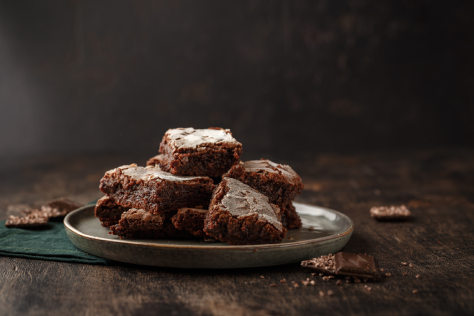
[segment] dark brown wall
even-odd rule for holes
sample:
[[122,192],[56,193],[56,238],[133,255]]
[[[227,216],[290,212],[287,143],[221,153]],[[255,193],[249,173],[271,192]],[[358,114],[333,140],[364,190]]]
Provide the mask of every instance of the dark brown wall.
[[92,151],[157,151],[162,134],[169,128],[221,126],[231,128],[247,154],[310,152],[457,145],[474,145],[474,1],[390,1],[378,0],[356,1],[115,1],[0,1],[0,157],[37,153]]

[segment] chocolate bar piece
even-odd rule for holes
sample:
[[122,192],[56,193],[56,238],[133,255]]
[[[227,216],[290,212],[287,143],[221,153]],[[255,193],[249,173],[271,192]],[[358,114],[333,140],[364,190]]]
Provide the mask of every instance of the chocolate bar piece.
[[47,213],[41,210],[33,210],[27,215],[19,217],[15,216],[11,216],[5,223],[6,228],[26,228],[30,227],[43,226],[48,223],[49,217]]
[[337,275],[350,276],[355,278],[364,279],[378,279],[380,278],[378,262],[374,257],[369,255],[355,254],[340,252],[335,254],[335,274]]
[[407,209],[405,205],[399,206],[390,206],[372,207],[370,210],[371,217],[381,221],[395,221],[406,220],[411,216],[411,212]]
[[326,256],[324,255],[318,258],[314,258],[309,260],[302,261],[301,266],[306,267],[314,269],[321,273],[332,275],[336,274],[335,273],[335,266],[334,255],[330,254]]
[[70,200],[66,198],[58,198],[47,203],[47,205],[41,207],[42,211],[47,212],[49,217],[52,218],[63,217],[74,210],[84,206],[83,204]]
[[380,278],[378,262],[373,256],[340,252],[334,255],[330,254],[327,256],[322,256],[318,258],[302,261],[301,266],[311,268],[328,275],[333,275],[351,277],[359,279],[370,279],[375,280]]

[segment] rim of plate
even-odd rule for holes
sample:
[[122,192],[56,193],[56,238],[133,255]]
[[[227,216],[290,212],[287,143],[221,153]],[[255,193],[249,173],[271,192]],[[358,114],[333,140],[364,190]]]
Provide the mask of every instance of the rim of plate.
[[74,228],[70,222],[70,218],[76,214],[88,208],[94,207],[94,204],[88,204],[67,214],[63,221],[66,228],[72,232],[84,238],[101,241],[108,242],[149,247],[168,248],[193,249],[223,249],[221,250],[255,249],[282,248],[310,244],[339,238],[349,234],[354,230],[354,224],[350,217],[340,212],[327,208],[304,203],[295,202],[295,203],[320,208],[335,213],[348,221],[349,225],[348,229],[340,233],[308,240],[274,244],[239,245],[229,245],[225,247],[218,247],[210,245],[197,246],[189,245],[167,245],[163,244],[141,243],[138,238],[130,242],[129,240],[115,239],[110,239],[88,235]]

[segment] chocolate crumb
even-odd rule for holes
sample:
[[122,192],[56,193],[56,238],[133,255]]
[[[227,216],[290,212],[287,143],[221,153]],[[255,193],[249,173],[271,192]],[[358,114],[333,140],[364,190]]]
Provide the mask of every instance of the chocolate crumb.
[[402,267],[403,266],[407,266],[408,265],[407,262],[401,262]]
[[349,277],[345,277],[346,280],[350,280],[352,278],[348,276]]
[[414,294],[418,293],[418,290],[416,289],[411,292]]
[[329,276],[325,276],[321,279],[324,281],[329,281],[330,280]]
[[291,290],[294,288],[290,287],[288,288]]
[[413,268],[414,266],[411,262],[409,265],[410,268]]
[[286,283],[286,279],[282,279],[281,281],[280,279],[280,283]]
[[259,277],[262,279],[266,278],[262,275]]
[[334,294],[335,293],[331,290],[328,290],[327,294],[329,295],[327,296],[333,296]]
[[420,273],[419,275],[418,273],[415,277],[418,279],[422,278],[421,277]]
[[302,284],[305,286],[309,285],[310,281],[302,281]]
[[323,291],[319,291],[319,295],[322,297],[326,295],[325,294]]
[[315,285],[317,283],[313,280],[311,281],[310,282],[311,285]]
[[314,231],[315,228],[312,226],[311,226],[307,229],[310,231]]
[[385,273],[386,278],[387,277],[391,277],[391,273]]
[[298,283],[294,283],[293,285],[296,289],[297,287],[298,289],[299,285]]
[[254,248],[253,252],[257,252],[259,250],[255,249]]
[[307,260],[301,262],[301,266],[314,269],[321,273],[319,274],[334,274],[335,272],[335,257],[332,253],[328,255],[324,255],[320,257]]
[[350,280],[346,280],[346,283],[350,283]]
[[382,272],[384,272],[384,269],[382,268],[379,270]]
[[315,276],[317,274],[315,273],[311,273],[312,276]]
[[361,283],[361,280],[358,278],[354,277],[354,282],[357,283]]
[[336,283],[337,286],[340,286],[342,284],[341,280],[338,280]]
[[270,284],[270,287],[277,287],[279,285],[275,284]]
[[403,276],[407,276],[409,274],[405,272],[404,271]]
[[373,289],[371,287],[367,287],[367,290],[370,291]]

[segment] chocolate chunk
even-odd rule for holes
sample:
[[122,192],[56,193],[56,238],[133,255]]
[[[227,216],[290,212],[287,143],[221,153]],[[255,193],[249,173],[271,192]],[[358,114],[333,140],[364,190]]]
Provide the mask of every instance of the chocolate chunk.
[[335,266],[334,255],[330,254],[326,256],[324,255],[318,258],[314,258],[309,260],[302,261],[301,265],[304,267],[315,269],[320,272],[325,274],[334,275],[335,273]]
[[411,215],[411,212],[407,209],[405,205],[399,206],[390,206],[372,207],[370,210],[371,217],[372,217],[380,221],[399,221],[408,219]]
[[371,279],[380,279],[379,269],[377,260],[373,257],[368,255],[355,254],[340,252],[335,255],[335,275],[351,276],[356,278]]
[[41,208],[44,212],[48,212],[50,218],[63,217],[74,210],[84,206],[83,204],[70,200],[66,198],[58,198],[47,203],[47,205]]
[[34,210],[27,215],[19,217],[15,216],[10,216],[10,218],[6,221],[5,226],[8,228],[25,228],[30,227],[43,226],[48,223],[49,217],[44,211],[38,210]]

